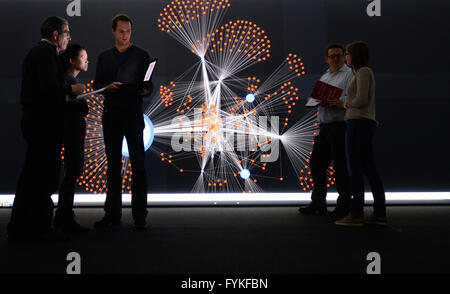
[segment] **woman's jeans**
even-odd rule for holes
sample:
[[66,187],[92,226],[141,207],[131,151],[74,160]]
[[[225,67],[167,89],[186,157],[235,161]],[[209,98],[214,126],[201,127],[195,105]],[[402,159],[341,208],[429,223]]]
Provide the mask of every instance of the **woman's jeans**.
[[347,121],[346,138],[346,146],[349,172],[351,181],[351,187],[353,196],[351,206],[351,215],[357,217],[364,217],[364,175],[367,176],[374,200],[374,216],[381,217],[386,217],[385,194],[383,185],[375,164],[373,148],[373,139],[375,134],[376,126],[375,121],[367,119],[352,119]]

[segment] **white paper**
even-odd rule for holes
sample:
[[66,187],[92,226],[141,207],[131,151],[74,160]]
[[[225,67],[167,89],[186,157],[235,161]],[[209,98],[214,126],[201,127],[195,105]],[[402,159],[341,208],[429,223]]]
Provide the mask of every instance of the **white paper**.
[[88,92],[84,94],[77,96],[76,99],[80,100],[85,98],[91,95],[99,93],[105,90],[107,88],[105,87],[103,88],[102,88],[92,92]]
[[320,100],[314,99],[316,98],[309,97],[307,103],[304,105],[307,107],[314,107],[320,104]]

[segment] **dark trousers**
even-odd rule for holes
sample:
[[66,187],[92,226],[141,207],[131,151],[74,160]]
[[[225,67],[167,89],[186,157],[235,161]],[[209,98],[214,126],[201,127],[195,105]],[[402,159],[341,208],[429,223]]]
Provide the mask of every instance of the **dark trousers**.
[[348,163],[351,181],[352,193],[353,195],[351,207],[351,215],[358,217],[363,217],[364,213],[363,209],[364,205],[364,175],[367,176],[374,199],[374,215],[381,217],[386,216],[385,198],[385,194],[383,185],[375,164],[373,148],[373,140],[376,128],[376,122],[366,119],[353,119],[347,121],[347,126],[346,143],[348,158]]
[[314,139],[314,145],[310,160],[311,173],[314,185],[311,198],[312,200],[311,205],[320,208],[326,208],[327,180],[327,170],[332,161],[334,162],[335,172],[334,176],[336,180],[336,187],[339,194],[336,209],[341,213],[345,214],[349,211],[351,195],[349,176],[348,173],[345,146],[345,138],[346,126],[345,122],[335,122],[337,123],[323,124],[321,125],[319,134]]
[[73,218],[73,209],[75,189],[77,180],[82,174],[84,159],[84,146],[86,129],[84,115],[77,111],[68,112],[64,126],[64,135],[63,139],[64,149],[64,177],[61,185],[59,191],[58,207],[56,213],[57,216],[63,219]]
[[27,235],[39,235],[50,230],[53,216],[54,204],[50,196],[58,189],[60,162],[60,156],[62,136],[61,120],[57,119],[52,119],[52,114],[47,115],[42,113],[36,114],[25,113],[22,119],[21,126],[22,132],[27,144],[25,161],[18,181],[8,229],[9,234],[14,235],[26,234]]
[[124,109],[111,110],[105,109],[102,120],[103,124],[103,132],[106,154],[108,163],[107,176],[107,194],[105,204],[105,210],[106,216],[115,219],[120,219],[122,212],[122,180],[121,176],[122,166],[122,144],[124,135],[127,141],[132,171],[132,215],[135,220],[143,220],[147,215],[147,185],[146,172],[144,163],[145,157],[145,152],[143,138],[144,121],[142,111],[140,110],[122,110]]

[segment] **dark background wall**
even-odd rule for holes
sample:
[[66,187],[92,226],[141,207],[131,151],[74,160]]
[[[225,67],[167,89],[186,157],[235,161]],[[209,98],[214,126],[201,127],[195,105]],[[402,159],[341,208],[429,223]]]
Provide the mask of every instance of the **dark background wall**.
[[[376,77],[377,118],[380,122],[376,139],[376,157],[387,191],[450,191],[449,151],[450,101],[450,62],[449,21],[450,2],[445,0],[381,0],[381,16],[370,17],[365,13],[369,0],[230,0],[231,6],[226,15],[224,21],[239,19],[251,20],[266,30],[272,42],[272,58],[266,63],[253,67],[252,72],[263,78],[273,71],[285,55],[291,52],[300,54],[306,65],[307,75],[297,83],[303,97],[309,94],[314,83],[327,68],[324,62],[324,49],[328,43],[336,41],[345,44],[357,40],[365,40],[371,48],[371,65]],[[197,59],[178,42],[157,29],[157,17],[168,1],[148,0],[109,1],[91,0],[81,0],[81,16],[70,17],[66,15],[66,7],[71,1],[0,0],[0,19],[2,31],[0,78],[0,116],[1,144],[0,193],[13,193],[24,158],[25,146],[19,128],[21,112],[19,103],[21,63],[26,53],[39,39],[39,26],[48,15],[59,15],[69,20],[73,41],[87,46],[90,59],[89,72],[80,76],[83,81],[93,80],[97,53],[114,45],[110,29],[110,20],[118,12],[128,13],[135,22],[133,41],[161,60],[153,78],[157,86],[167,83],[194,63]],[[181,177],[173,170],[162,164],[153,153],[147,152],[147,162],[151,192],[164,192],[189,191],[198,175],[188,175]],[[282,183],[262,183],[262,187],[269,191],[298,191],[298,186],[290,164],[283,163],[282,167],[287,180]]]

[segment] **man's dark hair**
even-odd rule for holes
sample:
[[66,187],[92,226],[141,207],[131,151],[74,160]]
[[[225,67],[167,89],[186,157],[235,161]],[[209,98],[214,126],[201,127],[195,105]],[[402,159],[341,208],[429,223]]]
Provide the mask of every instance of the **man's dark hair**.
[[82,50],[86,50],[87,49],[83,46],[79,44],[72,44],[67,47],[67,48],[60,56],[63,65],[64,71],[67,71],[71,65],[70,61],[71,59],[73,60],[77,58]]
[[117,14],[112,20],[112,27],[113,31],[115,31],[117,27],[117,22],[120,21],[129,22],[133,27],[133,23],[131,19],[128,15],[124,14]]
[[328,56],[328,50],[337,48],[342,50],[342,55],[344,55],[345,51],[344,46],[338,43],[333,43],[328,45],[325,53],[325,56]]
[[347,46],[347,52],[350,54],[351,58],[352,67],[356,70],[368,65],[369,57],[369,49],[366,43],[361,41],[357,41],[352,43]]
[[52,16],[50,17],[49,17],[45,20],[44,21],[41,26],[41,37],[44,38],[50,38],[55,30],[60,34],[62,33],[62,28],[64,24],[69,24],[67,20],[63,18],[56,16]]

